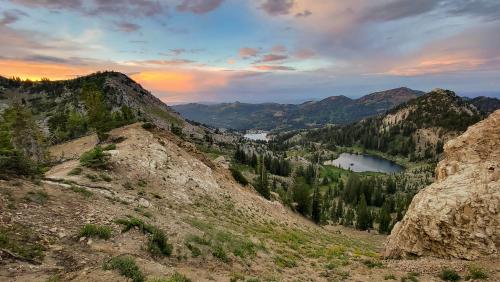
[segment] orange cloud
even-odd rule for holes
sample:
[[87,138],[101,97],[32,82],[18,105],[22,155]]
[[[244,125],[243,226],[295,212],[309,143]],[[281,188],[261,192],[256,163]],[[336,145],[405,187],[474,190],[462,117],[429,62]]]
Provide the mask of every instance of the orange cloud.
[[0,75],[7,77],[17,76],[23,79],[38,80],[43,77],[53,80],[60,80],[69,79],[81,75],[89,74],[97,70],[91,68],[76,66],[71,66],[60,64],[53,64],[27,61],[13,60],[0,60]]
[[224,74],[216,72],[204,72],[195,70],[187,71],[151,71],[147,70],[130,76],[135,80],[142,84],[145,88],[153,91],[181,93],[193,93],[212,88],[227,86],[228,78]]
[[443,73],[461,71],[469,71],[476,70],[488,62],[487,60],[481,58],[448,56],[446,57],[422,58],[421,60],[417,60],[403,66],[399,66],[388,71],[387,74],[402,76],[413,76],[429,74]]

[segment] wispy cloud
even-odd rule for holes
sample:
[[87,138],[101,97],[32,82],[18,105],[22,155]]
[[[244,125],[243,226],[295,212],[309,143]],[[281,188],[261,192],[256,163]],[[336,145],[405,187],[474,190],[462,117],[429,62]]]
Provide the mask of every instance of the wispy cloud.
[[259,49],[255,48],[248,47],[244,47],[239,50],[239,56],[242,58],[254,57],[258,55],[260,51]]
[[255,63],[272,62],[277,61],[281,61],[287,59],[288,57],[287,55],[279,54],[266,54],[260,59],[255,62]]
[[268,14],[273,16],[280,15],[286,15],[290,13],[292,8],[294,4],[294,0],[267,0],[260,6],[262,10],[263,10]]
[[295,69],[296,68],[286,66],[276,65],[256,65],[255,68],[259,70],[266,71],[294,71]]
[[181,12],[190,12],[196,14],[204,14],[212,11],[216,9],[222,4],[223,0],[183,0],[180,4],[176,6],[176,9]]
[[125,32],[134,32],[140,29],[140,26],[136,24],[129,22],[125,21],[121,21],[115,23],[119,30]]

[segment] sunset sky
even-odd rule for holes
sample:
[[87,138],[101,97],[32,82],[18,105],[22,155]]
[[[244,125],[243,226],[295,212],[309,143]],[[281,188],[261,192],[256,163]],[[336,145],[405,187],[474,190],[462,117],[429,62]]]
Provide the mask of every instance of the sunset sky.
[[402,86],[423,90],[439,87],[454,90],[459,94],[471,96],[484,95],[500,97],[500,0],[284,0],[172,0],[158,1],[136,0],[0,0],[0,74],[7,77],[67,79],[101,70],[114,70],[126,73],[167,103],[200,101],[297,102],[334,95],[357,97],[371,92]]

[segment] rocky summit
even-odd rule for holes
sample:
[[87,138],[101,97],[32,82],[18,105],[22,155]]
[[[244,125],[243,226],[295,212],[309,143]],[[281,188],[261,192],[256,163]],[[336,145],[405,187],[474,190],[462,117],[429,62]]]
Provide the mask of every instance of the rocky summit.
[[487,119],[472,126],[462,135],[446,143],[444,147],[445,158],[436,167],[436,182],[420,191],[413,199],[403,220],[397,223],[387,241],[385,251],[386,257],[401,257],[415,255],[420,256],[425,255],[470,259],[498,254],[500,234],[500,129],[500,111],[496,110]]

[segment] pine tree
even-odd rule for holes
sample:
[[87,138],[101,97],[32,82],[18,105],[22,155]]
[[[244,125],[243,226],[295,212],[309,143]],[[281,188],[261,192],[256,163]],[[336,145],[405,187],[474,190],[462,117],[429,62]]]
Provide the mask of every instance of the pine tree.
[[84,102],[86,107],[89,124],[96,132],[99,140],[99,142],[105,141],[108,136],[107,132],[109,131],[111,118],[110,113],[105,104],[102,91],[98,89],[95,84],[87,84],[83,86],[82,94]]
[[387,234],[390,232],[391,216],[389,212],[389,208],[387,204],[384,204],[382,208],[380,209],[378,217],[379,225],[378,229],[379,233],[383,234]]
[[314,194],[313,192],[312,208],[312,212],[311,216],[313,221],[317,224],[319,224],[321,221],[321,195],[320,193],[317,185],[315,185]]
[[268,181],[268,177],[265,164],[264,162],[264,158],[261,157],[258,162],[258,168],[257,166],[258,173],[258,177],[256,185],[257,190],[264,198],[269,199],[270,199],[270,190]]
[[336,214],[336,201],[332,201],[330,212],[330,219],[331,219],[333,223],[337,223],[339,219]]
[[31,175],[40,173],[40,166],[46,161],[47,155],[44,137],[40,129],[33,118],[31,112],[19,103],[14,103],[11,107],[5,110],[0,118],[0,173],[23,175]]
[[344,215],[343,201],[340,198],[339,201],[338,201],[335,213],[335,215],[337,219],[338,220],[342,219]]
[[343,225],[346,226],[352,226],[353,224],[354,216],[354,212],[352,208],[350,207],[349,207],[344,217],[343,218]]
[[356,228],[360,230],[365,230],[369,228],[370,222],[370,215],[367,206],[364,194],[362,194],[356,210]]

